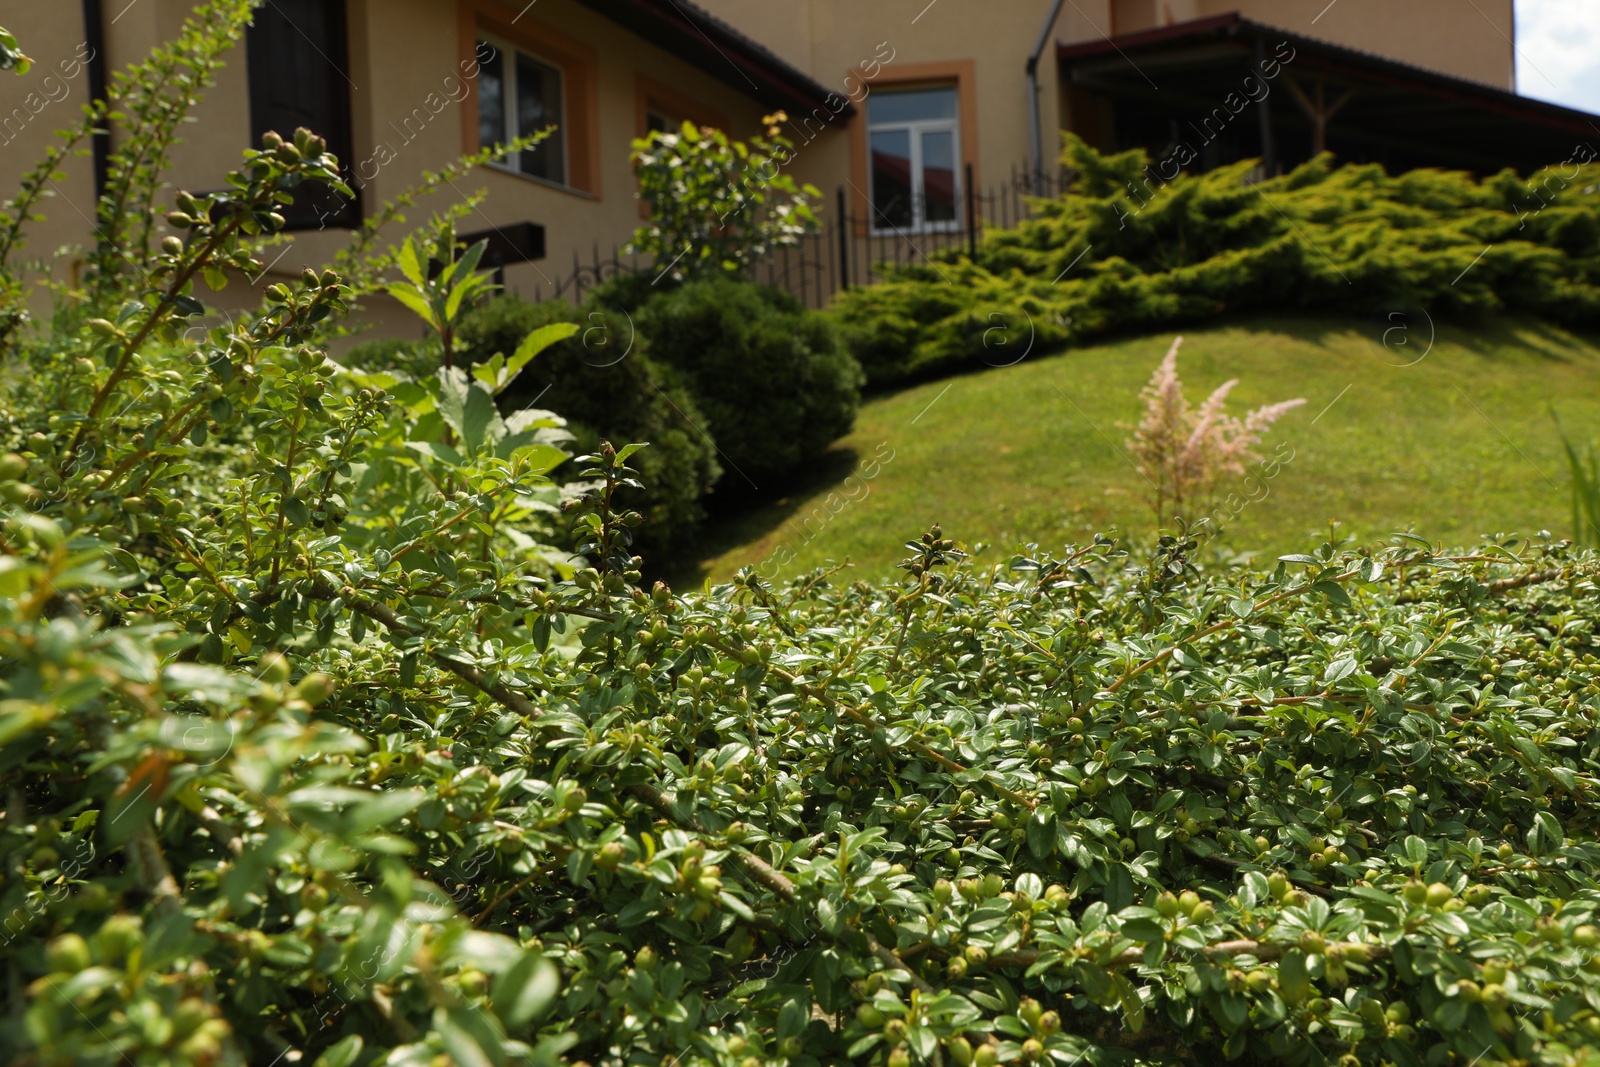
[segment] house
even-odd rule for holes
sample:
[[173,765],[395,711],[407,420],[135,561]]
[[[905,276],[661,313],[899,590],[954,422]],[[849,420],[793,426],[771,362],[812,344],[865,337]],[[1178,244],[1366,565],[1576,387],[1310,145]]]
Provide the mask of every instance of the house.
[[[232,53],[171,160],[171,184],[196,192],[216,188],[263,132],[308,126],[328,139],[358,196],[348,203],[330,191],[298,198],[289,214],[294,240],[247,288],[258,289],[330,260],[368,213],[456,158],[489,144],[555,124],[557,133],[533,150],[479,170],[408,213],[412,223],[481,189],[488,195],[461,227],[490,237],[509,288],[530,294],[570,272],[574,254],[625,242],[641,221],[629,155],[633,138],[690,120],[749,136],[766,113],[811,111],[829,92],[791,64],[681,0],[272,0],[258,7],[246,38]],[[4,23],[35,62],[28,75],[0,77],[0,185],[6,198],[52,142],[53,131],[77,121],[80,106],[103,91],[109,72],[141,59],[157,44],[176,37],[193,0],[85,0],[8,8]],[[102,153],[67,160],[44,208],[48,219],[29,226],[28,256],[93,244],[96,190],[105,177]],[[244,303],[260,298],[238,285],[212,299]],[[835,122],[854,118],[855,105],[836,100]],[[414,332],[415,327],[397,312],[384,328]],[[57,277],[67,277],[76,260],[70,253],[57,261]]]
[[[1025,211],[1021,193],[1053,189],[1060,131],[1070,129],[1101,149],[1145,148],[1163,176],[1259,156],[1268,172],[1282,171],[1322,150],[1399,169],[1422,165],[1532,172],[1600,136],[1587,114],[1515,95],[1513,0],[981,0],[271,0],[199,113],[197,131],[173,158],[175,184],[210,189],[264,129],[309,125],[330,139],[359,197],[296,203],[294,244],[256,285],[329,258],[365,213],[457,156],[551,123],[559,131],[536,149],[481,169],[446,193],[488,192],[468,226],[488,235],[511,290],[546,294],[600,266],[640,222],[628,152],[633,138],[689,120],[748,137],[766,112],[785,111],[795,178],[823,188],[830,228],[773,278],[813,282],[818,300],[878,259],[927,254],[928,247],[972,239],[980,218],[1005,220],[1000,203]],[[175,32],[190,0],[85,0],[80,4],[25,5],[5,17],[38,64],[30,76],[0,80],[0,181],[13,183],[106,76]],[[91,241],[96,160],[72,160],[49,222],[34,227],[33,253]]]

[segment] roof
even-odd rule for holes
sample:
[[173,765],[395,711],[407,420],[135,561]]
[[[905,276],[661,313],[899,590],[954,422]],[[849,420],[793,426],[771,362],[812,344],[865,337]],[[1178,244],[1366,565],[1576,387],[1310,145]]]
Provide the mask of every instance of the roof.
[[[1206,64],[1220,67],[1225,58],[1250,63],[1250,49],[1260,41],[1269,48],[1285,41],[1294,51],[1294,63],[1282,65],[1298,74],[1325,77],[1360,88],[1360,97],[1330,125],[1330,136],[1340,123],[1357,136],[1368,134],[1374,139],[1411,139],[1421,146],[1436,144],[1442,166],[1454,159],[1477,170],[1497,170],[1495,165],[1541,166],[1567,156],[1571,149],[1570,135],[1593,139],[1600,130],[1600,117],[1530,98],[1493,86],[1257,22],[1234,13],[1070,45],[1056,44],[1056,54],[1077,83],[1096,82],[1102,88],[1114,85],[1117,98],[1140,96],[1155,107],[1166,98],[1181,99],[1186,90],[1208,100],[1221,83],[1203,86],[1193,75]],[[1167,85],[1155,91],[1147,70],[1160,80],[1163,70],[1174,73]]]
[[[746,94],[772,110],[785,110],[795,116],[814,113],[824,120],[855,115],[856,107],[842,94],[833,92],[762,45],[689,0],[579,0],[581,2],[733,88]],[[826,102],[830,97],[844,106],[835,112]]]

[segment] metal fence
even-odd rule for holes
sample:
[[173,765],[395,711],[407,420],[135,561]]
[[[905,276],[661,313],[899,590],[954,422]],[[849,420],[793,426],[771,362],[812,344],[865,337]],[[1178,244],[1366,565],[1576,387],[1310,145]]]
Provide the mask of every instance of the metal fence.
[[[954,249],[974,250],[985,229],[1008,228],[1033,215],[1034,178],[1026,168],[1013,167],[1008,182],[978,190],[969,164],[960,193],[962,204],[959,220],[941,225],[906,228],[897,226],[880,211],[865,219],[852,206],[859,201],[843,186],[837,190],[831,210],[823,210],[820,230],[801,237],[796,244],[781,248],[754,268],[755,280],[787,290],[810,308],[823,308],[840,289],[877,283],[887,267],[929,262],[936,253]],[[608,256],[596,244],[587,262],[574,250],[571,268],[560,276],[535,286],[534,300],[562,299],[581,304],[586,292],[622,273],[644,274],[658,269],[652,261],[626,253],[614,245]],[[1044,197],[1056,197],[1068,182],[1065,172],[1042,175],[1038,187]]]

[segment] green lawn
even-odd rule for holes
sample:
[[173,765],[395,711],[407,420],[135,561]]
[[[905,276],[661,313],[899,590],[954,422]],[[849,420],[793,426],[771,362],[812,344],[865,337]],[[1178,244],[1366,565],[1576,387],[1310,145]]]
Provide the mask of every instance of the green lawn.
[[[1406,346],[1383,347],[1381,326],[1330,319],[1255,318],[1187,331],[1178,366],[1192,404],[1228,377],[1240,378],[1229,407],[1237,415],[1262,403],[1303,396],[1308,404],[1285,417],[1263,443],[1264,454],[1285,443],[1294,451],[1263,499],[1248,504],[1228,526],[1221,543],[1232,550],[1280,553],[1304,549],[1336,519],[1363,540],[1407,528],[1449,545],[1497,532],[1570,534],[1567,471],[1549,408],[1553,405],[1574,438],[1600,434],[1600,347],[1564,331],[1531,322],[1455,327],[1440,323],[1432,350],[1411,366],[1427,342],[1427,325],[1412,329]],[[864,404],[856,428],[788,497],[708,530],[702,562],[675,575],[679,587],[725,579],[743,565],[764,564],[768,575],[791,576],[824,562],[850,560],[864,576],[886,572],[904,554],[901,545],[934,521],[969,548],[982,541],[995,556],[1030,540],[1054,551],[1103,530],[1148,537],[1155,524],[1122,443],[1139,415],[1138,392],[1164,354],[1171,334],[1112,342],[922,385]]]

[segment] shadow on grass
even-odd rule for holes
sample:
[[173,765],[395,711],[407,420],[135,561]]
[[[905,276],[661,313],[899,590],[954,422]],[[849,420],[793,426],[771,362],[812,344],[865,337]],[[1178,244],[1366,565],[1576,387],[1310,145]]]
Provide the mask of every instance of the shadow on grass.
[[[709,578],[712,561],[734,547],[770,539],[769,552],[778,550],[790,540],[801,544],[811,536],[803,525],[817,505],[816,500],[842,484],[858,467],[862,458],[853,447],[837,445],[807,464],[775,499],[755,500],[736,494],[709,501],[711,512],[689,554],[697,558],[680,560],[663,568],[663,577],[676,590],[698,589]],[[799,520],[787,533],[780,532],[798,516]]]

